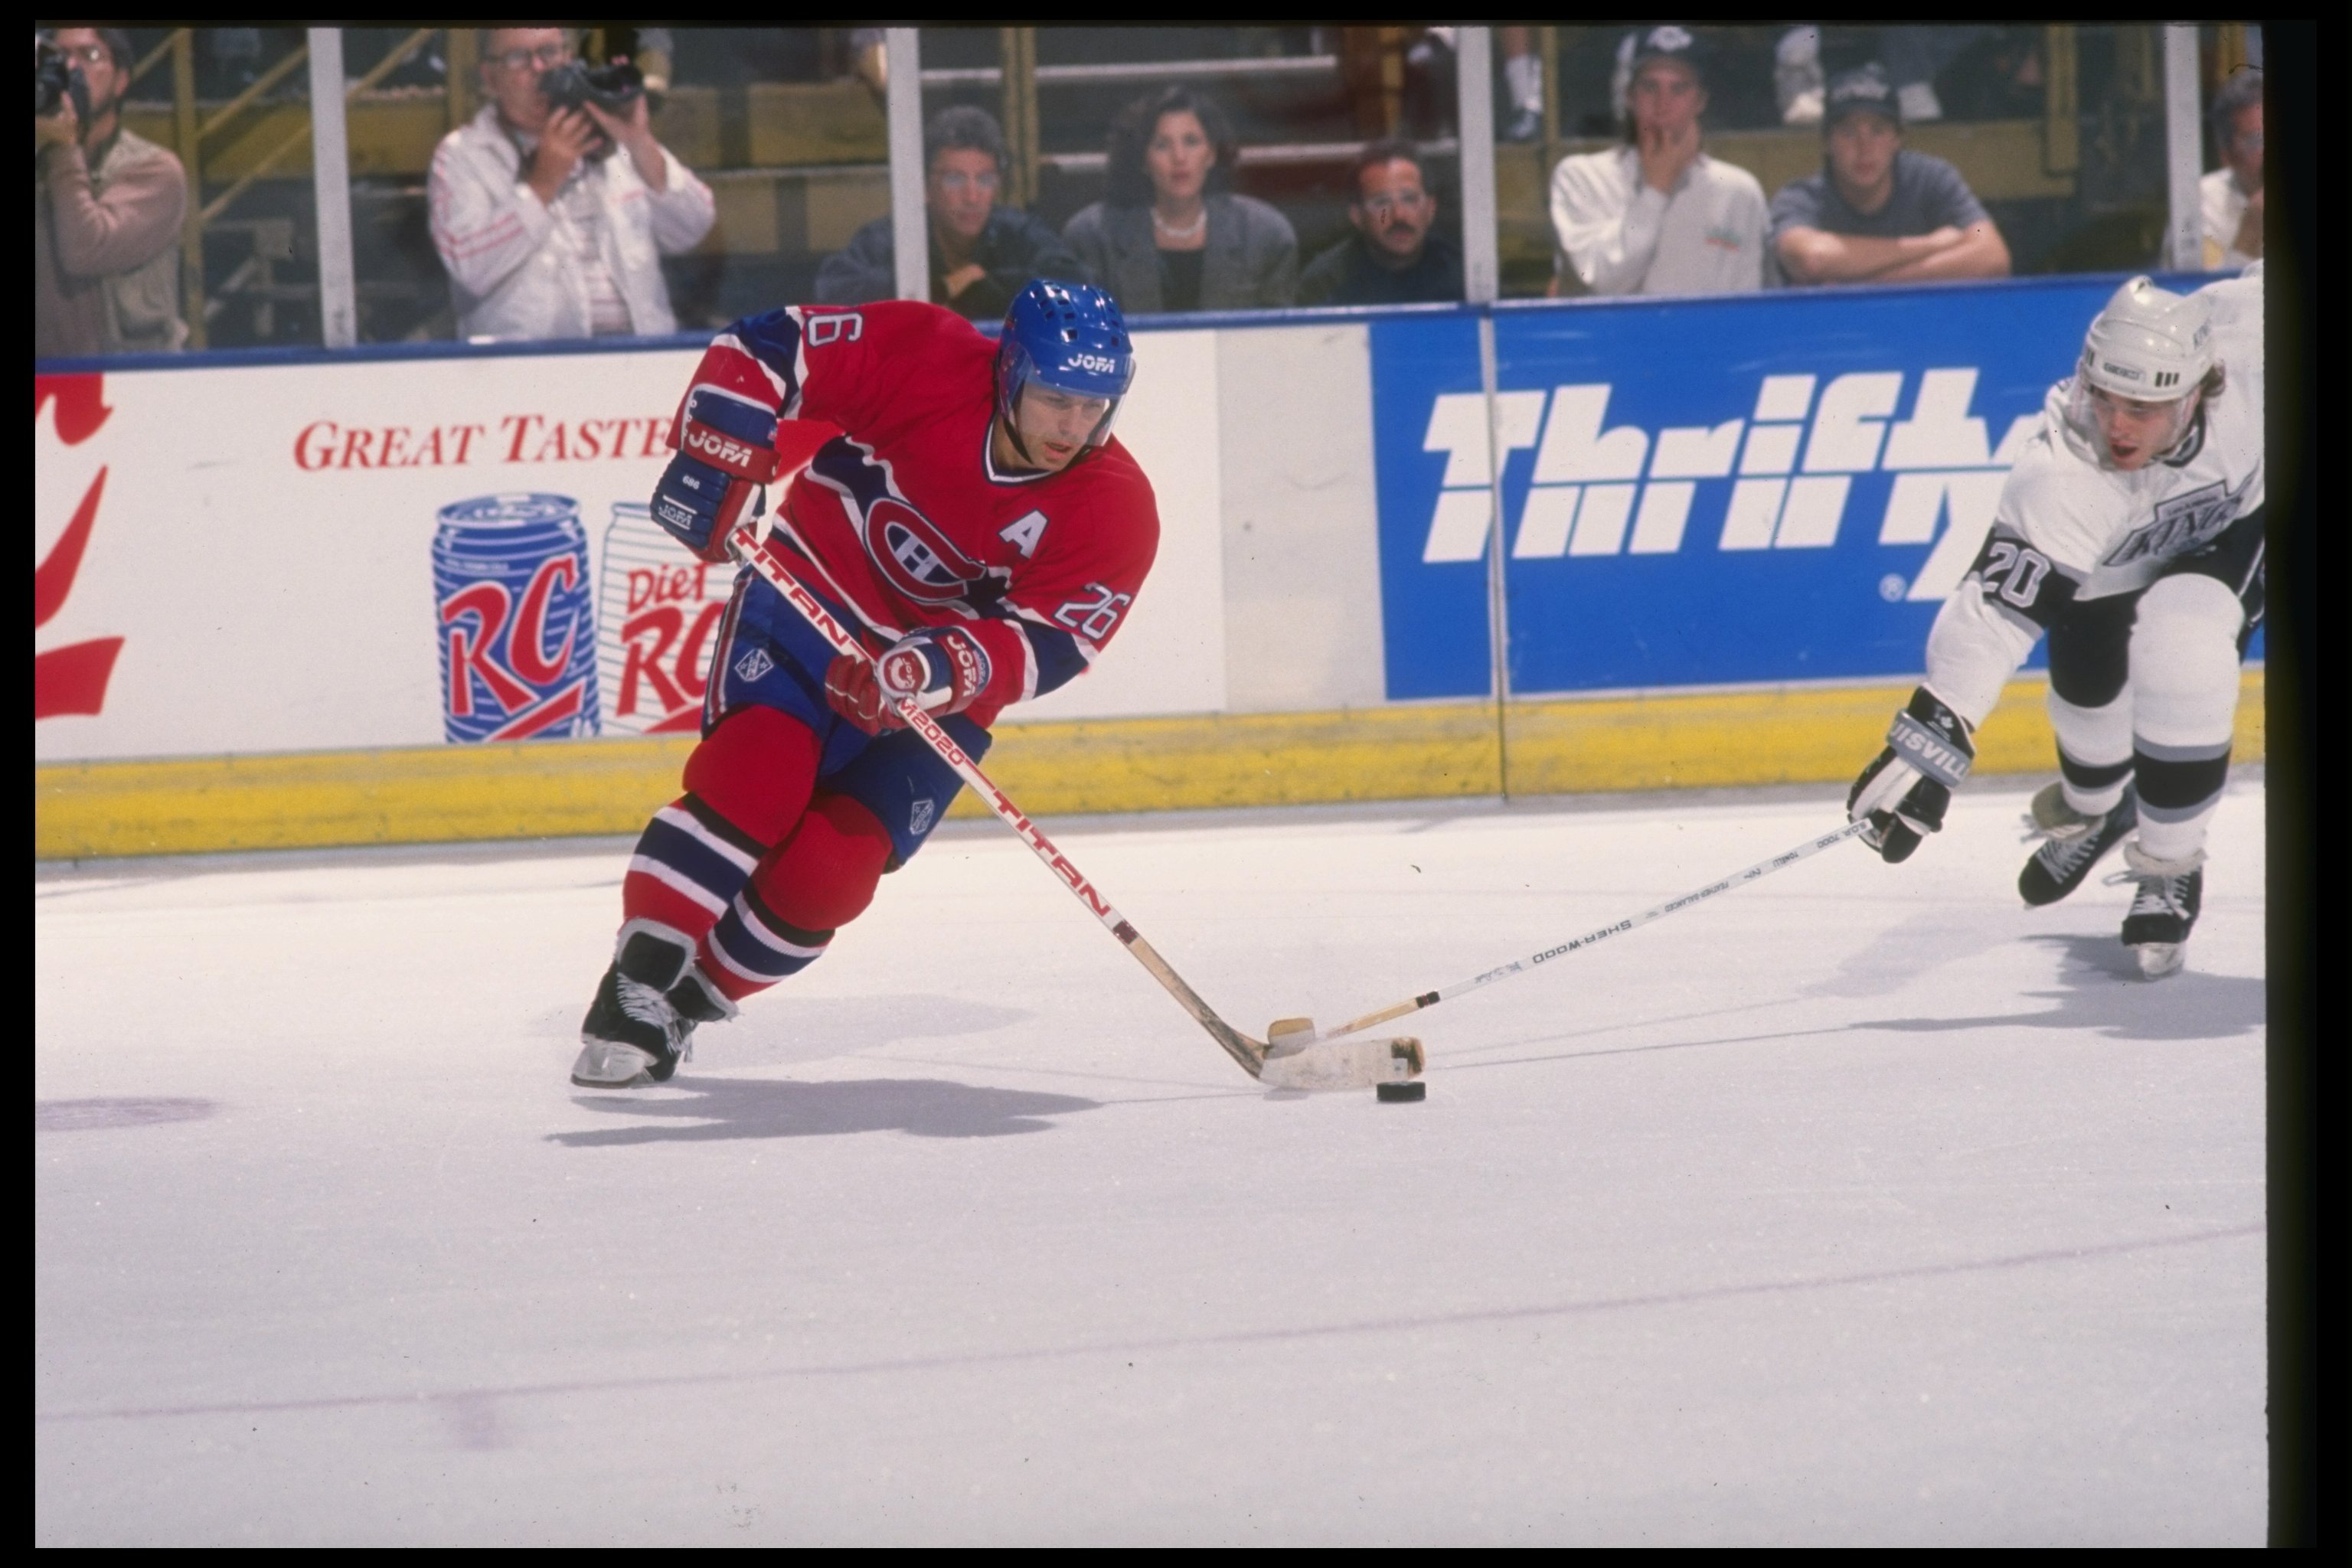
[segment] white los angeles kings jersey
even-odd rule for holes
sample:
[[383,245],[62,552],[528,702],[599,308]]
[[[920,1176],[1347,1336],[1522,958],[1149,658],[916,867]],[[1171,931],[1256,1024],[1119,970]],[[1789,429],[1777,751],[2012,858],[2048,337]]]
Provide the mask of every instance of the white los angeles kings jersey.
[[2208,286],[2199,293],[2210,301],[2211,337],[2225,375],[2224,390],[2206,403],[2181,450],[2127,474],[2100,465],[2095,434],[2076,431],[2065,418],[2073,381],[2055,385],[2045,398],[2042,427],[2028,445],[2004,487],[1994,521],[2077,581],[2076,599],[2095,599],[2146,588],[2165,563],[2210,544],[2228,524],[2262,505],[2264,498],[2263,294],[2260,273]]
[[2224,388],[2204,403],[2188,437],[2174,452],[2130,473],[2104,466],[2095,432],[2077,430],[2067,416],[2074,382],[2061,382],[2046,395],[2042,427],[2030,440],[2005,484],[1983,553],[1940,613],[1927,646],[1928,684],[1972,725],[1980,722],[2046,627],[2067,604],[2137,592],[2150,585],[2168,563],[2211,544],[2231,524],[2262,506],[2265,499],[2263,296],[2261,271],[2202,289]]

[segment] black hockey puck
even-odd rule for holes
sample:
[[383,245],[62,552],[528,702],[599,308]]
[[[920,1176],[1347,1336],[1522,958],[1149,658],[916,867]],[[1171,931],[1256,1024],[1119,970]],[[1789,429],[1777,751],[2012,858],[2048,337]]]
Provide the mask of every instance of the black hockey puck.
[[1378,1101],[1384,1103],[1403,1103],[1423,1101],[1426,1095],[1426,1084],[1416,1079],[1394,1082],[1385,1082],[1375,1086]]

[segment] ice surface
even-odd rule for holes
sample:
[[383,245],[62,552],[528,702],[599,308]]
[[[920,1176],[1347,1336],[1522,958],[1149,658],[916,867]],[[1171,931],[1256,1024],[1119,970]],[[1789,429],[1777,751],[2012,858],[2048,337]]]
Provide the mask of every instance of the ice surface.
[[[2035,912],[2014,898],[2023,790],[1970,786],[1947,831],[1900,868],[1849,845],[1591,951],[1415,1016],[1431,1055],[1425,1104],[1266,1093],[1249,1081],[1002,830],[980,824],[932,844],[815,967],[705,1036],[676,1087],[611,1096],[568,1086],[576,1028],[614,927],[624,845],[181,862],[37,876],[37,1542],[2259,1542],[2265,1528],[2262,787],[2242,779],[2221,805],[2187,973],[2143,983],[2115,940],[2127,892],[2098,884]],[[1335,1020],[1468,975],[1760,859],[1839,820],[1824,795],[1572,809],[1479,808],[1053,826],[1070,853],[1212,1003],[1253,1034],[1283,1014]]]

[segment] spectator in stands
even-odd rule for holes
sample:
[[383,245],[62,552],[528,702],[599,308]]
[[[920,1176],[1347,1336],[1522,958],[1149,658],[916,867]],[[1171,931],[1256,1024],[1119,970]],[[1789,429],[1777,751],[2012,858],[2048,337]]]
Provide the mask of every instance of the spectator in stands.
[[2209,269],[2239,269],[2263,257],[2264,163],[2263,72],[2252,68],[2240,70],[2216,93],[2210,112],[2214,138],[2223,166],[2203,176],[2200,185],[2204,232],[2203,260]]
[[1127,314],[1288,306],[1295,300],[1298,266],[1297,237],[1288,221],[1274,206],[1228,189],[1238,150],[1225,118],[1207,97],[1177,85],[1139,100],[1117,116],[1109,132],[1107,198],[1081,209],[1066,226],[1064,237]]
[[132,63],[129,37],[118,28],[59,27],[47,41],[53,77],[60,65],[79,73],[87,97],[86,118],[68,90],[49,115],[36,118],[35,356],[40,358],[180,349],[189,335],[180,311],[180,229],[188,201],[184,170],[173,153],[122,128],[119,110]]
[[554,108],[541,89],[542,77],[574,58],[571,35],[562,27],[485,29],[479,74],[486,103],[471,121],[442,138],[433,159],[429,184],[432,234],[449,279],[460,336],[470,338],[539,339],[669,332],[677,326],[658,258],[689,251],[709,233],[716,218],[712,192],[653,137],[642,93],[621,114],[589,102],[578,109]]
[[1705,153],[1701,122],[1707,102],[1703,45],[1687,28],[1668,23],[1633,34],[1624,144],[1607,151],[1565,158],[1552,174],[1549,208],[1557,237],[1554,293],[1682,295],[1756,290],[1763,286],[1766,205],[1759,183],[1748,172]]
[[[943,109],[932,117],[925,132],[926,201],[929,243],[929,298],[975,320],[1001,320],[1016,294],[1034,278],[1088,283],[1090,274],[1050,226],[1025,213],[996,202],[1007,151],[994,118],[978,108],[959,106]],[[897,297],[893,222],[887,215],[859,228],[846,247],[825,259],[814,280],[814,298],[821,302],[849,304]]]
[[1347,212],[1356,233],[1318,256],[1300,274],[1297,299],[1303,305],[1351,305],[1453,301],[1464,299],[1464,269],[1460,250],[1444,235],[1433,232],[1439,204],[1427,190],[1417,148],[1400,139],[1370,142],[1357,157],[1351,174],[1352,196]]
[[2011,257],[1997,226],[1957,170],[1946,161],[1902,147],[1903,117],[1897,97],[1883,70],[1866,65],[1829,83],[1823,112],[1825,165],[1822,173],[1793,182],[1776,195],[1770,210],[1775,257],[1791,281],[1802,284],[1917,281],[2009,276]]

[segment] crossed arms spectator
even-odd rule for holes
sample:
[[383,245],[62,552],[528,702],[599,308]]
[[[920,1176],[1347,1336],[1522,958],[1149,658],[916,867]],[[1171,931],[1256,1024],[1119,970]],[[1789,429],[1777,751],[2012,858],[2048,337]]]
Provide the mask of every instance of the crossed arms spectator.
[[1846,73],[1830,86],[1824,117],[1825,172],[1785,185],[1774,198],[1770,213],[1775,257],[1791,281],[1805,284],[1916,281],[2006,277],[2011,271],[2011,256],[1996,225],[1951,163],[1903,147],[1901,110],[1895,90],[1875,66]]

